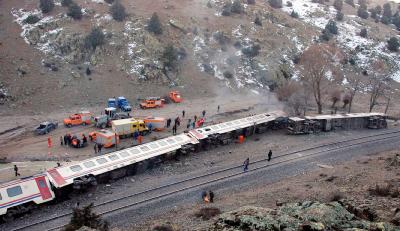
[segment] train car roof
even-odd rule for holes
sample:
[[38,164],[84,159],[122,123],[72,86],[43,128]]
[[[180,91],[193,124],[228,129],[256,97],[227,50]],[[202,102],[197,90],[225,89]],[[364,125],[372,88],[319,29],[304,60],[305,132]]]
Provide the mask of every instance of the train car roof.
[[195,144],[199,142],[193,137],[185,133],[174,136],[171,136],[166,138],[129,148],[84,160],[48,170],[47,173],[52,182],[57,188],[65,186],[73,183],[73,179],[90,174],[96,175],[116,169],[154,157],[165,154],[172,151],[176,151],[184,145],[190,143]]
[[385,116],[385,114],[383,113],[350,113],[348,114],[339,114],[325,115],[307,116],[304,118],[309,119],[332,119],[349,118],[356,118],[374,116]]
[[231,121],[221,123],[204,127],[199,128],[191,130],[189,133],[196,137],[198,139],[203,139],[212,134],[219,134],[228,132],[247,127],[253,126],[254,124],[258,124],[267,122],[272,121],[284,114],[280,112],[272,112],[270,113],[264,113],[251,116]]

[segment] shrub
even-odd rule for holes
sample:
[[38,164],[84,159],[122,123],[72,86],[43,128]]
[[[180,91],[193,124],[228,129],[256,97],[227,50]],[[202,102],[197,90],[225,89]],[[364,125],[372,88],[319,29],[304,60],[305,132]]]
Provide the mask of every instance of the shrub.
[[247,0],[247,4],[251,5],[255,4],[255,0]]
[[115,1],[113,0],[104,0],[106,3],[111,4]]
[[378,4],[375,8],[376,13],[379,15],[382,13],[382,7],[379,5]]
[[340,191],[336,191],[332,193],[328,196],[330,197],[328,198],[330,202],[339,201],[340,201],[340,200],[345,198],[343,193],[340,192]]
[[119,1],[115,1],[110,8],[110,12],[113,17],[116,21],[123,21],[125,19],[126,15],[125,8]]
[[61,0],[61,5],[65,7],[70,6],[72,3],[73,5],[73,0]]
[[44,13],[48,13],[54,8],[54,4],[53,0],[40,0],[40,2],[39,6],[42,12]]
[[388,48],[390,51],[397,52],[399,49],[400,44],[398,38],[394,37],[391,37],[388,41]]
[[105,41],[105,36],[103,32],[100,28],[97,27],[93,29],[92,30],[89,35],[86,36],[85,41],[85,47],[88,49],[92,49],[94,50],[99,46],[103,45]]
[[241,52],[245,55],[250,58],[254,57],[258,55],[261,48],[260,45],[256,44],[254,45],[253,45],[242,48]]
[[393,24],[398,28],[396,29],[400,30],[400,16],[396,16],[398,17],[394,17],[392,21],[393,21]]
[[151,32],[158,35],[162,34],[162,26],[158,16],[157,13],[154,12],[148,24],[147,29]]
[[369,9],[370,15],[371,18],[375,19],[379,16],[378,15],[375,8],[371,8],[373,9]]
[[295,18],[299,18],[299,14],[293,10],[290,15],[291,17]]
[[163,63],[164,69],[165,70],[174,70],[177,68],[178,62],[178,52],[174,47],[172,44],[169,45],[165,47],[161,58]]
[[288,7],[292,7],[293,6],[292,2],[288,1],[287,0],[287,5]]
[[262,21],[259,15],[257,15],[254,21],[255,24],[259,26],[262,26]]
[[382,23],[387,25],[390,24],[391,21],[390,18],[386,17],[387,16],[383,16],[382,15],[381,20]]
[[321,36],[320,34],[320,39],[323,41],[329,41],[332,37],[333,36],[328,30],[324,29],[322,32]]
[[343,0],[335,0],[333,5],[336,10],[341,11],[343,7]]
[[212,207],[208,207],[210,208],[202,208],[197,212],[195,214],[196,217],[199,217],[203,219],[204,220],[208,220],[215,216],[220,214],[221,213],[220,209]]
[[345,0],[345,2],[349,5],[353,7],[355,7],[354,0]]
[[233,75],[231,71],[228,70],[223,72],[223,76],[228,79],[234,78],[233,77]]
[[65,228],[64,230],[66,231],[70,231],[77,230],[83,226],[85,226],[98,230],[103,231],[107,231],[108,229],[108,223],[102,220],[99,215],[98,215],[93,212],[92,213],[93,204],[91,204],[81,209],[79,208],[75,208],[72,215],[71,219],[69,223]]
[[365,28],[361,29],[360,34],[361,37],[366,38],[367,38],[368,34],[367,36],[367,30],[368,29]]
[[276,8],[282,8],[282,0],[268,0],[269,3],[271,7]]
[[386,18],[391,18],[392,16],[392,12],[390,3],[385,3],[383,6],[383,14],[381,15],[388,17]]
[[369,17],[369,13],[368,12],[365,8],[359,7],[358,12],[357,10],[357,14],[360,18],[367,19]]
[[359,0],[358,3],[362,9],[363,8],[366,9],[367,7],[367,1],[365,0]]
[[375,187],[376,188],[370,188],[369,191],[371,195],[381,196],[385,197],[386,196],[390,196],[391,194],[391,190],[392,186],[391,184],[387,184],[381,185],[376,184]]
[[226,2],[222,8],[222,10],[221,14],[224,16],[230,16],[231,12],[232,5],[230,1],[228,2]]
[[331,20],[329,20],[325,27],[325,30],[329,31],[332,34],[338,34],[338,28],[335,21]]
[[76,20],[78,20],[82,18],[82,11],[80,6],[74,3],[70,5],[68,9],[67,15],[71,17]]
[[236,0],[232,3],[231,12],[234,13],[240,14],[244,12],[244,8],[243,7],[240,0]]
[[152,228],[152,231],[175,231],[175,230],[172,226],[165,224],[161,224],[163,225],[157,225]]
[[338,21],[342,21],[344,17],[344,14],[340,11],[338,11],[336,15],[336,20]]
[[33,24],[34,24],[40,21],[40,18],[35,15],[29,15],[24,21],[24,23]]

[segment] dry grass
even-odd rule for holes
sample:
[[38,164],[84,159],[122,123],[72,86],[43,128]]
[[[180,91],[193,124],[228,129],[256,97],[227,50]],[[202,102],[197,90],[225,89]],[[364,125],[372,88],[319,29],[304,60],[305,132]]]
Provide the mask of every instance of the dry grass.
[[346,198],[345,197],[343,193],[338,191],[334,191],[336,192],[332,192],[328,197],[328,199],[330,202],[339,201],[342,199]]
[[215,216],[220,214],[221,213],[220,209],[213,207],[209,207],[207,208],[202,208],[197,212],[195,214],[196,217],[200,217],[204,220],[208,220]]
[[386,197],[390,196],[393,197],[399,197],[399,195],[400,193],[398,188],[392,184],[381,184],[383,185],[376,184],[374,188],[370,188],[368,192],[372,195]]

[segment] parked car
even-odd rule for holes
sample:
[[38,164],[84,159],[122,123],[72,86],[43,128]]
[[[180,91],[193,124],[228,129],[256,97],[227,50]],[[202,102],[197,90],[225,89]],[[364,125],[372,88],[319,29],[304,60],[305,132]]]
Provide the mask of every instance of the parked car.
[[40,123],[40,124],[35,130],[35,132],[39,135],[47,134],[48,133],[53,130],[55,130],[58,126],[58,122],[45,121],[45,122]]

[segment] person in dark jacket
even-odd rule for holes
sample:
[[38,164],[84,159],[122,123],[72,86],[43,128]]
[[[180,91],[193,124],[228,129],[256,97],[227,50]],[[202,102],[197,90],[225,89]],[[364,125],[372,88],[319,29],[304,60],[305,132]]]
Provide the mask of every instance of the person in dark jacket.
[[214,198],[214,194],[213,191],[209,190],[208,195],[209,195],[209,199],[210,203],[213,203]]
[[272,150],[269,150],[268,155],[268,161],[271,161],[272,155]]
[[20,176],[20,173],[18,173],[18,169],[17,165],[14,165],[14,170],[16,178],[18,176]]
[[249,158],[248,158],[244,161],[243,166],[243,170],[245,173],[248,169],[249,163]]

